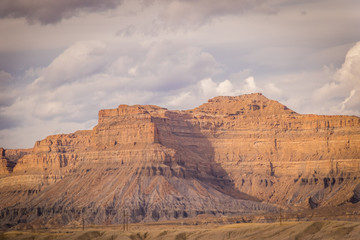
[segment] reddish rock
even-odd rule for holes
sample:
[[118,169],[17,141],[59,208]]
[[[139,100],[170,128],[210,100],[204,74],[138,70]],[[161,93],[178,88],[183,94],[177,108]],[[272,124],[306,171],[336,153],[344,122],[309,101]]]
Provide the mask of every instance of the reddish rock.
[[[52,136],[36,143],[31,150],[1,150],[0,181],[0,223],[5,224],[15,224],[20,221],[65,224],[79,220],[83,214],[90,223],[121,223],[124,209],[128,211],[132,222],[170,219],[195,216],[199,214],[225,215],[244,214],[256,211],[275,211],[273,204],[294,207],[317,208],[323,206],[336,206],[357,198],[355,188],[360,182],[360,118],[353,116],[323,116],[298,114],[280,103],[268,99],[261,94],[249,94],[235,97],[217,97],[193,110],[183,111],[172,111],[155,106],[133,106],[121,105],[116,109],[100,110],[98,125],[91,130]],[[14,166],[9,168],[10,155]]]

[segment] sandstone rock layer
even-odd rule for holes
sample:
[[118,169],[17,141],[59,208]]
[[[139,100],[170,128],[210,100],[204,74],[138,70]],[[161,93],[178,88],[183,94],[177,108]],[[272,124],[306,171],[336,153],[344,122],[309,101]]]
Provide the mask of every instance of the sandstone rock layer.
[[360,118],[353,116],[323,116],[298,114],[285,106],[260,94],[251,94],[234,97],[217,97],[190,111],[171,111],[155,106],[133,106],[121,105],[116,109],[100,110],[98,125],[91,130],[80,131],[70,134],[54,135],[36,143],[33,149],[19,150],[1,149],[0,180],[0,221],[4,227],[24,223],[55,225],[77,223],[83,218],[89,223],[121,223],[125,212],[131,221],[148,221],[190,217],[200,214],[225,215],[236,215],[257,212],[269,212],[277,210],[275,205],[302,208],[315,208],[345,204],[359,204],[360,164]]

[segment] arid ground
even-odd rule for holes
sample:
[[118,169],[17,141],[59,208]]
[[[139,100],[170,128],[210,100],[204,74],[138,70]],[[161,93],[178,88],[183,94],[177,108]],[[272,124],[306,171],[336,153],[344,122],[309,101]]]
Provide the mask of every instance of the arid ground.
[[129,230],[123,231],[123,225],[103,226],[87,226],[84,231],[82,228],[63,228],[48,230],[43,230],[9,231],[0,233],[0,239],[77,239],[81,240],[92,239],[104,239],[108,240],[115,239],[129,239],[133,240],[142,239],[172,239],[176,240],[195,239],[204,239],[208,240],[215,239],[277,239],[275,240],[286,239],[360,239],[360,222],[338,221],[310,221],[306,222],[298,222],[254,223],[226,224],[225,225],[212,223],[210,224],[188,225],[188,223],[175,223],[167,222],[151,224],[133,224],[129,226]]

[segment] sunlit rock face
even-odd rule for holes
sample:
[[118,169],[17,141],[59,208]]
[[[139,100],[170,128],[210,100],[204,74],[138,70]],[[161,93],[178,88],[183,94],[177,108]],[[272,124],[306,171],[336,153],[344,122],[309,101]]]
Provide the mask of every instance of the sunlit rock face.
[[157,106],[121,105],[117,109],[100,110],[98,125],[91,130],[80,131],[70,134],[54,135],[36,143],[33,149],[10,150],[1,148],[0,181],[0,222],[4,227],[25,223],[52,225],[77,224],[84,218],[89,224],[122,223],[124,210],[132,222],[162,220],[192,217],[200,214],[223,215],[235,215],[258,212],[271,212],[276,210],[276,205],[307,208],[317,208],[323,206],[337,206],[344,203],[359,204],[360,164],[360,118],[353,116],[323,116],[298,114],[285,106],[260,94],[250,94],[234,97],[217,97],[192,110],[182,111],[171,111]]

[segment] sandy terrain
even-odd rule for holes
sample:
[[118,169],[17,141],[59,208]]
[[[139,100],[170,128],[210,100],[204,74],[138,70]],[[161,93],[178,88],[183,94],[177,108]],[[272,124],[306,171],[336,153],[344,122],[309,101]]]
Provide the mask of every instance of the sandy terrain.
[[111,226],[99,226],[86,228],[83,232],[81,228],[75,229],[59,229],[39,231],[10,231],[0,233],[0,239],[75,239],[79,240],[94,239],[104,239],[108,240],[117,239],[128,239],[132,240],[149,239],[172,239],[176,240],[195,239],[204,239],[208,240],[217,239],[277,239],[292,239],[296,240],[305,239],[360,239],[360,222],[330,221],[316,221],[314,222],[284,222],[280,225],[279,223],[246,223],[223,225],[210,224],[206,225],[185,225],[165,223],[149,224],[136,224],[130,225],[128,231],[123,231],[123,225]]

